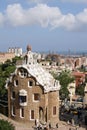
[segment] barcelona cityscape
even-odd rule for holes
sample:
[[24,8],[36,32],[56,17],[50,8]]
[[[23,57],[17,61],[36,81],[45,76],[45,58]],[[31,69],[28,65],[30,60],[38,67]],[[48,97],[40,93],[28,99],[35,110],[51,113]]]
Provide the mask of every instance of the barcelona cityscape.
[[87,0],[24,0],[1,0],[0,3],[0,67],[0,130],[87,130]]

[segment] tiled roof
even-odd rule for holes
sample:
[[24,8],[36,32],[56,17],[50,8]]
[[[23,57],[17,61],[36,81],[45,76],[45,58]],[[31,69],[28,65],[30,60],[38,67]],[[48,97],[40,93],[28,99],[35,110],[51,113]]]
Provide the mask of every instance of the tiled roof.
[[75,76],[84,77],[86,75],[84,73],[78,72],[73,72],[72,74]]

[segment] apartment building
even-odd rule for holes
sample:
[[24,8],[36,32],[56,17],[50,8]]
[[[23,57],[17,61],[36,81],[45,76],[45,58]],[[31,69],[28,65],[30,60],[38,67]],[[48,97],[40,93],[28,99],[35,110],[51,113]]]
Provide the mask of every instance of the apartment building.
[[22,48],[18,47],[9,47],[8,52],[11,53],[15,53],[15,56],[21,56],[22,54]]

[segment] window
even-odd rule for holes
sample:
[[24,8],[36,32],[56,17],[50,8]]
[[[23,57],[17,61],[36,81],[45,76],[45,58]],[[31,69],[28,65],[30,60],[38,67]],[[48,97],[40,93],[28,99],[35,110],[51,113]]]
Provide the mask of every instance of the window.
[[31,81],[28,81],[28,86],[31,87],[33,86],[33,81],[29,80]]
[[14,100],[16,96],[15,95],[15,91],[12,91],[12,97]]
[[34,110],[31,110],[30,117],[30,119],[34,119]]
[[54,106],[53,109],[53,115],[56,115],[56,106]]
[[36,93],[34,95],[34,101],[39,101],[40,99],[40,94]]
[[25,76],[26,78],[28,74],[26,69],[21,68],[19,71],[19,75],[24,78]]
[[26,106],[27,104],[27,91],[23,89],[19,90],[19,102],[20,106]]
[[22,103],[26,102],[26,96],[19,96],[19,100],[21,104]]
[[18,84],[18,80],[16,80],[16,87]]
[[22,78],[26,78],[28,74],[27,70],[23,68],[19,68],[18,72],[20,77]]
[[15,106],[12,106],[12,115],[15,116]]
[[20,117],[23,118],[24,116],[24,108],[20,108]]
[[15,80],[14,82],[14,86],[18,86],[18,80]]

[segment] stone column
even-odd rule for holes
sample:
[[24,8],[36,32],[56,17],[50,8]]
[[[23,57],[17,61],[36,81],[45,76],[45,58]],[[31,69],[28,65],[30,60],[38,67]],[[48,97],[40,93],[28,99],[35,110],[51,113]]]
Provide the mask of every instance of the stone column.
[[87,104],[87,82],[84,90],[84,95],[83,106],[85,107]]

